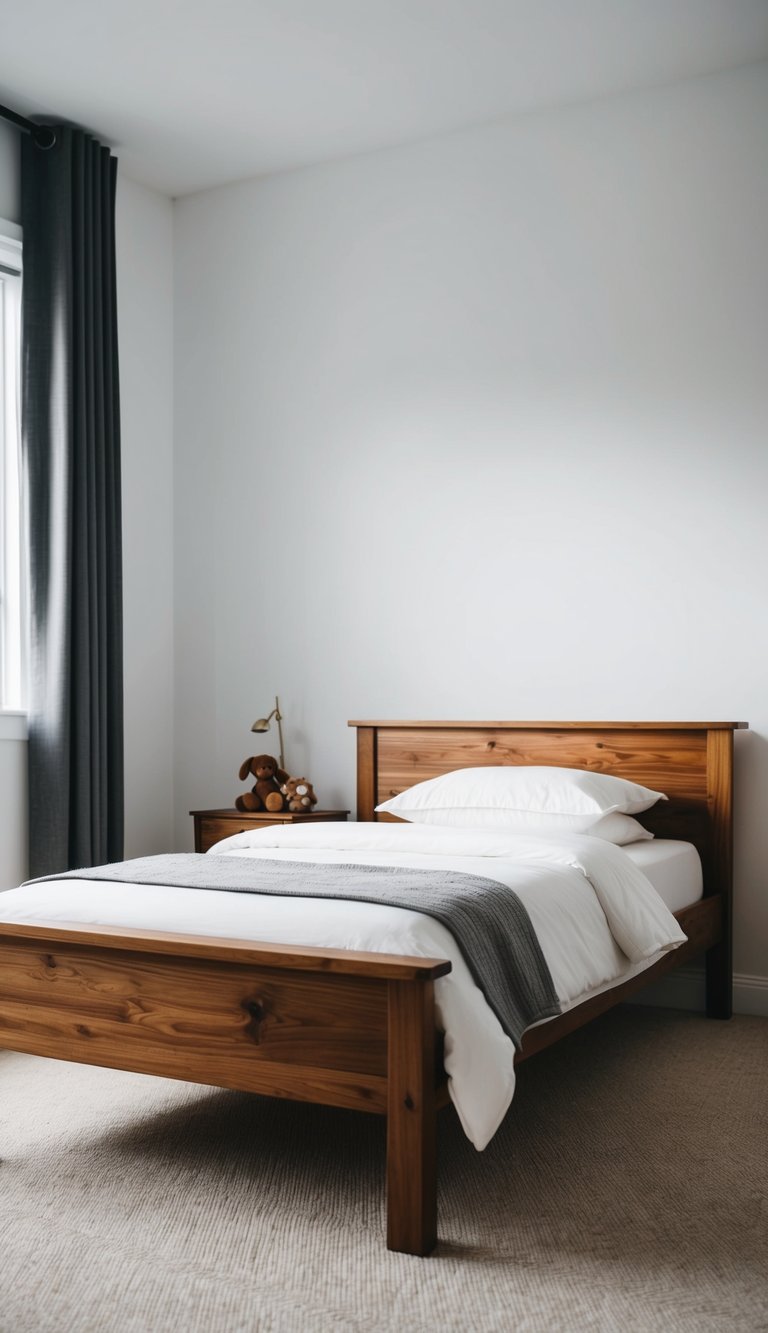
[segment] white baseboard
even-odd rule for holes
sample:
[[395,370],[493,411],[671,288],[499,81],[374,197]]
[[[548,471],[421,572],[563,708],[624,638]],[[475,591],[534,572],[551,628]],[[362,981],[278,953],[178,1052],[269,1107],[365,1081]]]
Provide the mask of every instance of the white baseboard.
[[734,979],[734,1008],[737,1013],[749,1014],[761,1016],[768,1016],[768,977],[743,974],[735,974]]
[[[704,969],[681,968],[647,987],[626,1002],[701,1011],[705,1009]],[[734,973],[733,1004],[735,1013],[768,1017],[768,977]]]

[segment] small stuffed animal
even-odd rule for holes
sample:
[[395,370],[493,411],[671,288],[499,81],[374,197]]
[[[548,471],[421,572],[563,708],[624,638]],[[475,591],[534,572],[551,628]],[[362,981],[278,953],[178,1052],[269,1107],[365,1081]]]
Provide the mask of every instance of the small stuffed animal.
[[281,791],[286,801],[288,810],[292,812],[308,813],[317,802],[317,798],[315,794],[311,783],[304,777],[287,779],[281,787]]
[[244,782],[250,772],[257,780],[251,790],[238,796],[235,801],[236,808],[242,812],[257,812],[263,810],[270,812],[278,812],[284,809],[285,803],[280,784],[288,780],[288,774],[279,767],[276,759],[268,755],[257,755],[244,760],[239,771],[240,780]]

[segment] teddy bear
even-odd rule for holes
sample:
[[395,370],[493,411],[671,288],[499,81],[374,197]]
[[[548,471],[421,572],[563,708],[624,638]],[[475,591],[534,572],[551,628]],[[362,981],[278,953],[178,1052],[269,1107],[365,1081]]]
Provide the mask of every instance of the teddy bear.
[[285,799],[281,790],[281,784],[287,781],[289,775],[279,767],[277,761],[274,757],[262,754],[246,759],[241,766],[239,772],[240,781],[244,781],[250,772],[257,780],[251,790],[238,796],[235,801],[235,807],[242,812],[256,812],[264,810],[272,813],[282,811],[285,806]]
[[287,779],[281,787],[281,791],[286,801],[287,809],[292,812],[308,813],[317,802],[317,798],[314,792],[312,784],[304,777]]

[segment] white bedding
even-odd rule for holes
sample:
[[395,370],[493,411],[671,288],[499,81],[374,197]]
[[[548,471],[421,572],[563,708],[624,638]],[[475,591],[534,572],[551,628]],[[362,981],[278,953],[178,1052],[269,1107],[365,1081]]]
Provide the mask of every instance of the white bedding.
[[[653,886],[621,848],[582,834],[543,839],[491,830],[448,829],[404,824],[320,824],[272,827],[238,834],[217,844],[209,853],[297,860],[452,868],[505,883],[516,892],[528,910],[564,1009],[652,963],[664,952],[681,944],[686,938]],[[0,897],[0,919],[11,921],[90,923],[318,946],[450,958],[452,973],[435,983],[437,1018],[445,1033],[445,1063],[450,1092],[466,1134],[478,1149],[484,1148],[502,1121],[515,1089],[514,1048],[474,982],[449,932],[435,919],[403,909],[349,901],[275,897],[69,879],[40,883],[9,891]]]
[[674,913],[700,900],[703,895],[703,871],[700,857],[695,847],[690,842],[668,839],[656,839],[652,841],[629,844],[622,849],[645,875],[662,898],[669,910]]

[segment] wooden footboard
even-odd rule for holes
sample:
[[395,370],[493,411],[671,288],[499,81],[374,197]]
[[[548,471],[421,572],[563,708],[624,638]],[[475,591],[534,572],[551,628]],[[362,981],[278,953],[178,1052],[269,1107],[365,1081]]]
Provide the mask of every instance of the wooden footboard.
[[435,1111],[436,1091],[434,980],[451,970],[447,960],[249,944],[238,941],[137,931],[0,923],[0,1048],[382,1114],[388,1117],[387,1180],[387,1236],[389,1248],[422,1256],[436,1243]]
[[[0,1048],[380,1114],[387,1116],[387,1248],[415,1255],[429,1255],[437,1240],[436,1109],[449,1101],[441,1057],[442,1037],[435,1026],[434,981],[452,970],[448,960],[253,944],[240,941],[97,927],[0,923]],[[647,971],[526,1032],[518,1060],[527,1059],[600,1014],[673,967],[713,948],[722,938],[725,902],[716,894],[676,915],[689,940]]]

